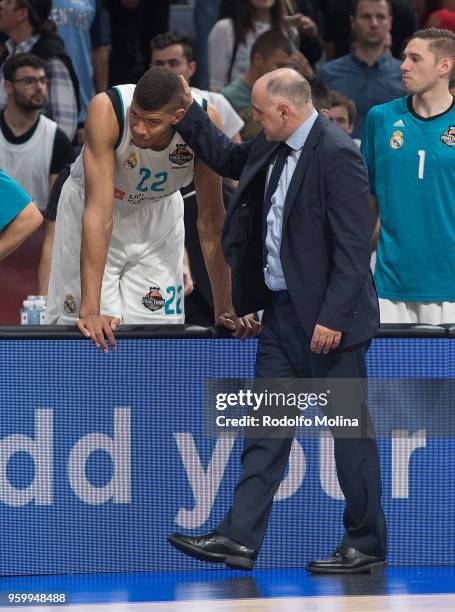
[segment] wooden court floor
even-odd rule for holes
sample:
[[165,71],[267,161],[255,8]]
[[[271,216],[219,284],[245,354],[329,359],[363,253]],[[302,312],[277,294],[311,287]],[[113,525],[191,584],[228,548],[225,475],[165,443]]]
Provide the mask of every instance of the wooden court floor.
[[[44,607],[25,607],[28,612],[104,612],[291,612],[450,612],[455,611],[455,595],[439,594],[425,595],[350,596],[324,597],[290,597],[263,599],[172,601],[172,602],[107,603]],[[8,607],[0,607],[1,612],[9,612],[14,608]]]

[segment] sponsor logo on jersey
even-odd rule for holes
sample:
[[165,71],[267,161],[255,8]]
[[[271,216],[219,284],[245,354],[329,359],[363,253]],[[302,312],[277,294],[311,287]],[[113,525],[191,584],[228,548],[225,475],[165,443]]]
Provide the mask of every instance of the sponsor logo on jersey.
[[446,132],[441,135],[440,140],[445,144],[452,147],[455,147],[455,126],[450,126]]
[[390,146],[391,148],[396,150],[400,149],[403,145],[404,144],[403,133],[400,131],[395,131],[392,135],[389,142],[390,142]]
[[165,304],[165,300],[162,295],[160,288],[157,286],[150,286],[149,291],[142,299],[142,304],[148,309],[153,312],[159,310],[163,308]]
[[128,170],[134,169],[137,166],[138,160],[135,152],[131,152],[128,157],[123,163],[123,167]]
[[70,314],[74,314],[76,311],[76,303],[75,296],[72,294],[66,294],[64,301],[64,305],[63,306],[65,313]]
[[177,144],[176,148],[169,156],[169,160],[173,163],[179,166],[182,166],[192,161],[194,157],[194,154],[190,152],[185,144]]
[[114,198],[121,200],[123,200],[126,194],[125,192],[121,190],[116,187],[114,187]]
[[392,125],[395,127],[404,127],[405,123],[404,125],[403,119],[402,121],[401,119],[397,121]]

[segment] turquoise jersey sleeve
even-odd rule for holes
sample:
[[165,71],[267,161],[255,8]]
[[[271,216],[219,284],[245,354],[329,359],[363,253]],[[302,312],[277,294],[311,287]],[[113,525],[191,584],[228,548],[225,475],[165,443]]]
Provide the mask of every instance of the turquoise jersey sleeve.
[[0,169],[0,230],[7,226],[32,200],[32,198],[26,194],[22,187],[7,175]]
[[368,113],[365,120],[363,130],[361,142],[361,151],[368,174],[371,195],[376,196],[376,187],[375,182],[376,178],[375,169],[375,149],[374,145],[375,125],[375,118],[377,115],[377,111],[373,108]]

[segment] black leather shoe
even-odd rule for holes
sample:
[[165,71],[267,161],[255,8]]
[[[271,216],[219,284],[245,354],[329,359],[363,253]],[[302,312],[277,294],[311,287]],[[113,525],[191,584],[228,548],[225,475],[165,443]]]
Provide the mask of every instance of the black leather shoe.
[[364,554],[348,546],[340,545],[331,556],[321,560],[313,560],[308,563],[306,567],[307,571],[314,573],[347,573],[352,574],[357,573],[374,572],[384,568],[387,564],[385,559]]
[[192,536],[176,533],[171,534],[167,539],[170,544],[178,550],[194,558],[205,561],[216,563],[225,563],[229,568],[236,569],[252,570],[257,556],[257,552],[242,545],[214,531],[201,536]]

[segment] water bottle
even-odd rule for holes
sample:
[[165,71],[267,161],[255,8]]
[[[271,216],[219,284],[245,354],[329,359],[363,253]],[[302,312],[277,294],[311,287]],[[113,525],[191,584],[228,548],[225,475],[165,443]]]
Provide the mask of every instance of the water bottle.
[[37,311],[38,315],[38,323],[36,324],[42,325],[44,324],[44,320],[46,307],[46,296],[37,296],[37,298],[35,301],[35,307]]
[[20,312],[21,325],[32,325],[36,324],[35,320],[37,312],[34,307],[34,300],[27,299],[23,301],[23,305]]
[[21,325],[40,325],[44,324],[47,296],[38,296],[30,295],[23,301],[23,305],[20,312]]

